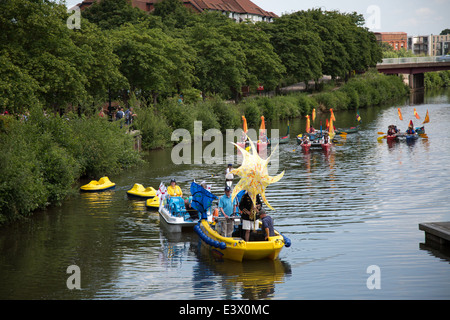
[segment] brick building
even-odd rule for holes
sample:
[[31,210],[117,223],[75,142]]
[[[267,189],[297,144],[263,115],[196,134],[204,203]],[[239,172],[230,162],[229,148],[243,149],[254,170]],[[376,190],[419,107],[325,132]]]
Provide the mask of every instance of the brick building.
[[[222,13],[237,22],[241,22],[248,19],[253,22],[261,21],[272,22],[277,16],[276,14],[264,10],[249,0],[179,0],[182,1],[184,6],[198,13],[205,11],[217,11]],[[132,6],[148,12],[153,12],[155,3],[163,1],[164,0],[128,0],[131,2]],[[82,10],[101,0],[85,0],[77,5]]]
[[382,42],[387,43],[392,46],[395,51],[399,50],[403,48],[406,50],[407,48],[407,44],[408,38],[407,33],[403,32],[374,32],[375,36],[378,42]]

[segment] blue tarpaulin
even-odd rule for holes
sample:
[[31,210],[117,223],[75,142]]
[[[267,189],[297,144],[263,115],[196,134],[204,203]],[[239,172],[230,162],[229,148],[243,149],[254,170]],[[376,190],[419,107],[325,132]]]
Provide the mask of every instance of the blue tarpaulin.
[[213,204],[211,203],[215,200],[219,198],[195,182],[191,182],[190,190],[192,197],[191,207],[198,211],[202,215],[202,219],[207,219],[207,209]]

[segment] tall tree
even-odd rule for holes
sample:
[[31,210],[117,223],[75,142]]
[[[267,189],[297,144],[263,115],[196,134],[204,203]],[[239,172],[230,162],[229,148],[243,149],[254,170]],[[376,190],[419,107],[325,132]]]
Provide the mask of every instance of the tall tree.
[[204,22],[211,17],[218,16],[215,12],[201,15],[200,19],[205,19],[186,29],[186,37],[189,44],[195,51],[196,57],[194,64],[195,66],[195,74],[198,79],[197,88],[206,93],[230,94],[231,91],[236,99],[238,94],[245,83],[248,73],[245,67],[245,55],[239,42],[232,41],[230,37],[225,35],[219,28]]
[[138,8],[134,8],[129,0],[102,0],[98,2],[94,2],[90,7],[83,11],[82,16],[89,20],[89,21],[98,25],[101,29],[108,30],[117,28],[126,23],[131,23],[135,24],[146,19],[149,16],[143,11]]
[[288,14],[276,19],[273,23],[267,25],[265,29],[271,34],[271,41],[282,62],[286,68],[287,73],[292,76],[298,81],[304,82],[307,88],[309,80],[317,79],[322,76],[322,67],[324,60],[323,46],[318,33],[310,29],[304,16],[300,13]]

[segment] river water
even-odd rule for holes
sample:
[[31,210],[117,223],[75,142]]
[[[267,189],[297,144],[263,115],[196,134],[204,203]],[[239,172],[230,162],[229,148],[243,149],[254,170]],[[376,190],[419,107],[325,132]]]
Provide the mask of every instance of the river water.
[[[198,165],[173,165],[170,150],[153,151],[145,156],[147,164],[109,178],[117,184],[115,190],[96,194],[79,193],[77,189],[60,207],[52,207],[25,221],[0,229],[0,299],[327,299],[450,299],[450,256],[423,245],[424,233],[417,228],[421,222],[450,221],[450,136],[446,133],[450,125],[450,91],[446,90],[404,100],[393,105],[360,110],[362,124],[360,133],[349,135],[345,142],[335,146],[327,156],[321,152],[304,153],[296,146],[295,135],[304,131],[305,119],[291,120],[291,143],[280,146],[279,171],[285,170],[285,177],[279,182],[269,186],[266,193],[269,201],[276,210],[271,212],[276,228],[292,241],[291,248],[284,248],[277,261],[242,262],[216,261],[207,253],[200,251],[198,237],[193,231],[174,235],[161,226],[158,212],[146,210],[145,202],[128,199],[126,193],[136,182],[157,188],[160,182],[176,178],[185,193],[192,179],[206,179],[215,194],[222,195],[224,175],[209,177],[225,171],[226,164]],[[378,131],[386,132],[388,124],[396,124],[404,131],[411,118],[419,126],[428,110],[432,121],[425,125],[429,139],[420,139],[413,144],[377,142]],[[80,289],[69,290],[67,268],[72,265],[80,267]],[[355,126],[355,112],[336,112],[336,127]],[[267,125],[279,129],[282,136],[287,124],[282,121]],[[404,120],[400,121],[397,115],[398,106],[402,111]],[[413,118],[413,108],[416,108],[421,120]],[[380,285],[373,290],[368,283]]]

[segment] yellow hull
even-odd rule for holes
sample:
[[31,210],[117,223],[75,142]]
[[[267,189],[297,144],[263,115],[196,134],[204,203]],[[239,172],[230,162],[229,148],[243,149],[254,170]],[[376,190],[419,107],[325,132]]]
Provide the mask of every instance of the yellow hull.
[[149,187],[145,188],[142,184],[135,183],[137,184],[134,184],[133,188],[127,191],[127,194],[132,196],[144,198],[152,198],[156,196],[156,191],[153,187]]
[[158,196],[155,196],[155,197],[148,199],[147,198],[146,205],[148,207],[154,208],[158,209],[160,205],[160,200]]
[[[236,261],[249,260],[259,260],[266,259],[275,260],[278,256],[284,245],[285,245],[283,236],[276,232],[276,236],[270,237],[268,241],[251,241],[247,242],[240,238],[224,237],[214,230],[207,221],[202,220],[200,224],[200,228],[203,233],[214,241],[221,243],[225,243],[226,247],[225,249],[218,247],[211,246],[213,252],[223,258]],[[203,244],[208,245],[203,240]]]
[[115,183],[111,182],[108,177],[103,177],[97,181],[93,180],[88,184],[81,186],[80,189],[84,191],[101,191],[110,189],[115,187]]

